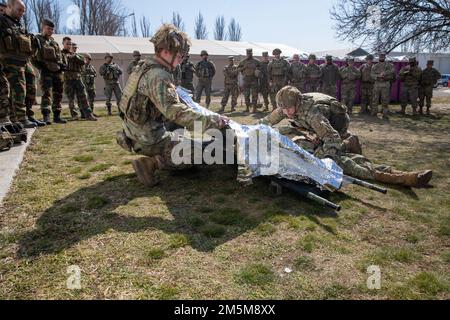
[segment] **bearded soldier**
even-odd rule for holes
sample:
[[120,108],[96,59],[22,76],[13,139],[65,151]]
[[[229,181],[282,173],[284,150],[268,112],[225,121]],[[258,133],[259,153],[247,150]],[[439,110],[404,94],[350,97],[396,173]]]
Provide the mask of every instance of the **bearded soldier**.
[[86,54],[85,53],[84,58],[85,65],[82,72],[82,80],[86,88],[86,91],[90,109],[91,109],[93,114],[94,114],[94,103],[96,95],[95,80],[96,76],[97,78],[97,73],[95,68],[91,63],[92,58],[90,54]]
[[342,85],[341,89],[342,99],[343,103],[347,106],[349,115],[352,114],[356,91],[356,82],[360,77],[360,72],[354,65],[354,58],[349,56],[346,60],[348,64],[340,69],[340,75],[342,79]]
[[276,95],[280,89],[287,85],[290,66],[288,62],[284,59],[280,57],[282,52],[279,48],[275,48],[272,53],[274,57],[268,66],[268,72],[270,91],[270,96],[271,102],[273,109],[277,108],[276,101]]
[[221,104],[222,106],[219,112],[224,112],[225,106],[227,105],[230,94],[231,96],[231,112],[235,111],[236,109],[239,92],[238,78],[239,72],[237,65],[234,64],[234,57],[230,56],[228,59],[230,63],[226,66],[225,66],[223,71],[224,77],[224,95]]
[[189,55],[186,55],[183,59],[183,60],[180,66],[181,72],[181,86],[189,90],[193,93],[195,92],[193,81],[195,72],[195,68],[194,64],[190,61],[189,60]]
[[228,119],[217,114],[205,115],[180,102],[171,73],[189,51],[190,41],[185,33],[178,30],[174,25],[164,24],[155,34],[151,40],[155,48],[155,57],[146,59],[143,64],[135,68],[127,82],[124,92],[124,96],[120,104],[120,111],[123,122],[123,131],[117,132],[117,141],[125,150],[146,156],[132,162],[140,182],[148,186],[154,186],[157,182],[155,171],[162,169],[180,168],[184,165],[177,165],[172,161],[171,152],[181,142],[180,137],[173,132],[166,130],[168,124],[174,123],[179,127],[183,127],[193,131],[195,121],[201,124],[203,132],[210,128],[221,129],[227,125]]
[[392,64],[386,61],[386,53],[382,51],[379,55],[379,62],[372,67],[371,76],[374,81],[374,85],[372,101],[371,115],[377,115],[378,111],[378,101],[381,99],[383,119],[388,119],[390,96],[391,82],[395,80],[395,70]]
[[408,101],[408,99],[411,104],[413,113],[415,116],[417,113],[417,101],[418,97],[419,83],[421,78],[422,70],[417,66],[415,57],[409,57],[409,65],[405,66],[400,70],[399,75],[400,80],[403,84],[401,96],[401,109],[400,114],[405,114]]
[[306,92],[319,92],[320,90],[320,84],[322,75],[320,67],[316,64],[316,55],[312,54],[310,54],[308,59],[309,59],[308,65],[306,66],[305,73],[305,79],[306,89],[305,87]]
[[297,53],[293,55],[293,60],[290,66],[289,74],[289,78],[290,84],[298,89],[302,92],[304,91],[305,81],[305,76],[306,66],[300,61],[300,57]]
[[333,63],[332,56],[327,54],[326,59],[326,63],[321,66],[321,72],[322,92],[325,94],[333,97],[337,97],[336,93],[337,83],[341,78],[339,67]]
[[288,85],[277,94],[278,108],[265,118],[259,121],[263,124],[274,125],[286,118],[291,119],[291,127],[279,129],[290,136],[293,141],[319,158],[331,158],[342,168],[345,174],[361,179],[369,180],[412,187],[423,187],[432,179],[432,171],[428,170],[417,172],[408,172],[398,171],[389,166],[373,164],[370,160],[361,155],[361,149],[358,139],[347,131],[349,123],[349,117],[344,106],[333,97],[318,93],[301,94],[297,88]]
[[260,63],[260,77],[258,78],[259,84],[259,91],[261,94],[263,98],[264,104],[265,107],[263,111],[265,112],[269,110],[268,108],[269,104],[269,95],[270,89],[269,85],[268,66],[270,62],[269,61],[269,57],[268,52],[262,52],[262,59]]
[[[250,112],[249,107],[252,106],[252,112],[255,113],[256,112],[258,96],[258,79],[261,74],[261,69],[260,60],[253,58],[253,49],[247,49],[246,51],[247,55],[245,59],[240,62],[238,66],[239,71],[243,74],[243,91],[245,100],[246,108],[246,112]],[[249,99],[251,95],[251,100]]]
[[108,115],[112,115],[112,105],[111,103],[113,92],[116,98],[117,104],[119,104],[122,96],[122,89],[119,82],[119,79],[123,72],[119,65],[113,62],[113,57],[110,53],[106,53],[105,58],[106,62],[101,66],[99,71],[100,75],[104,78],[105,84],[104,92],[106,97],[106,106],[108,111]]
[[374,56],[370,54],[365,57],[366,63],[360,67],[361,87],[361,107],[360,114],[367,114],[372,103],[373,87],[374,81],[371,76],[371,72],[373,65]]
[[207,50],[201,51],[201,55],[202,61],[198,62],[195,68],[196,74],[198,78],[198,82],[196,90],[196,102],[200,103],[201,99],[202,92],[205,91],[206,99],[206,106],[208,109],[211,101],[212,80],[215,75],[216,71],[214,64],[208,60],[209,55]]
[[423,109],[426,98],[426,107],[427,108],[426,112],[428,116],[430,113],[431,104],[433,93],[433,88],[438,79],[442,78],[440,74],[433,66],[434,62],[430,59],[427,63],[427,67],[422,71],[420,84],[419,95],[420,100],[419,104],[420,108],[419,114],[423,114]]

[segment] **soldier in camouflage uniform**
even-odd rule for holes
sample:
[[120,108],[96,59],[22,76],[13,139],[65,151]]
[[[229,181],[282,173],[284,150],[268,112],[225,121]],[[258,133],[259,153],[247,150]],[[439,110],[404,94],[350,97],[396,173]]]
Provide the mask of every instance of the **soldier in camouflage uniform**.
[[221,129],[225,127],[228,122],[227,118],[216,114],[210,115],[205,115],[180,102],[174,86],[171,73],[180,62],[183,56],[188,53],[190,42],[186,34],[178,30],[172,25],[164,24],[155,34],[151,41],[155,47],[155,57],[146,59],[142,66],[137,67],[128,80],[124,92],[124,96],[120,104],[121,116],[123,120],[123,130],[117,133],[117,143],[128,151],[146,156],[132,162],[140,182],[148,186],[154,186],[157,182],[155,170],[181,168],[188,165],[177,165],[173,163],[171,155],[172,151],[181,140],[174,132],[166,130],[166,124],[172,123],[192,131],[196,120],[201,123],[203,132],[210,128]]
[[269,91],[270,93],[269,80],[268,73],[269,57],[268,52],[262,52],[262,59],[260,63],[260,77],[258,77],[259,85],[259,91],[261,94],[263,98],[265,108],[264,108],[263,112],[265,112],[269,110],[268,105],[269,107]]
[[283,87],[287,85],[289,78],[289,74],[290,64],[284,59],[280,57],[282,52],[279,48],[275,48],[272,53],[274,57],[268,66],[268,72],[270,91],[270,98],[273,109],[277,109],[276,100],[276,95]]
[[183,60],[180,66],[181,72],[181,86],[189,90],[193,93],[195,92],[193,81],[195,72],[195,68],[194,64],[190,61],[189,60],[189,55],[186,55],[183,59]]
[[259,86],[258,79],[261,75],[261,65],[259,60],[254,58],[252,49],[247,49],[246,52],[247,56],[239,63],[238,68],[243,76],[243,92],[245,100],[246,108],[246,112],[250,112],[249,107],[252,106],[253,112],[256,112],[258,97],[258,92]]
[[36,102],[36,96],[37,88],[36,79],[36,75],[31,62],[29,60],[25,68],[26,88],[25,107],[26,105],[26,114],[29,121],[34,123],[38,126],[44,126],[47,124],[34,118],[34,111],[31,109]]
[[63,69],[67,67],[67,62],[61,52],[59,45],[52,37],[55,26],[53,22],[45,18],[42,24],[42,33],[36,36],[40,44],[40,48],[33,62],[33,63],[40,71],[40,85],[42,92],[41,107],[41,111],[44,117],[44,121],[48,126],[52,123],[50,119],[50,111],[53,112],[54,123],[66,123],[66,121],[60,117],[62,108],[61,105],[63,90]]
[[396,77],[394,68],[392,64],[386,61],[386,53],[382,51],[379,55],[379,62],[372,67],[371,76],[374,81],[374,86],[373,90],[372,101],[371,114],[376,116],[378,112],[378,102],[381,96],[382,111],[383,115],[383,119],[388,119],[390,97],[391,83]]
[[342,80],[341,92],[342,98],[343,103],[347,106],[349,115],[352,114],[355,97],[356,91],[356,81],[360,79],[360,72],[354,65],[354,58],[349,56],[346,60],[348,66],[345,66],[340,69],[340,73]]
[[133,50],[133,56],[134,60],[130,63],[127,69],[127,73],[129,76],[132,72],[134,67],[136,67],[138,64],[143,62],[143,60],[141,60],[141,53],[139,51],[135,50],[134,52]]
[[[66,96],[68,97],[69,103],[69,107],[73,121],[79,119],[78,111],[81,111],[82,118],[91,121],[95,121],[97,120],[92,114],[87,98],[86,89],[83,83],[81,74],[84,68],[85,63],[84,60],[84,56],[77,53],[77,45],[66,39],[64,43],[64,48],[62,52],[65,56],[67,61],[67,67],[64,73],[64,83]],[[77,109],[74,102],[76,96],[78,107]]]
[[222,106],[219,112],[221,113],[224,112],[225,106],[227,105],[230,94],[231,94],[231,112],[234,112],[236,109],[239,92],[239,88],[238,79],[239,71],[237,65],[234,64],[234,57],[230,56],[228,59],[230,63],[226,66],[225,66],[223,71],[224,77],[224,95],[221,104]]
[[206,106],[208,109],[211,101],[212,80],[215,75],[216,71],[215,65],[210,61],[208,59],[208,52],[205,50],[201,51],[201,56],[202,60],[197,63],[195,68],[196,74],[198,81],[196,89],[196,102],[200,104],[202,92],[205,91],[206,99]]
[[111,105],[112,94],[114,93],[118,106],[122,96],[122,89],[119,82],[119,79],[122,74],[122,70],[119,65],[113,62],[113,57],[110,53],[106,53],[105,58],[106,62],[101,66],[99,71],[100,75],[104,78],[105,84],[104,93],[106,97],[106,106],[108,111],[108,115],[112,115],[112,103]]
[[337,65],[333,63],[331,55],[326,55],[326,63],[321,66],[321,72],[322,92],[325,94],[333,97],[337,97],[336,92],[337,83],[341,78],[339,69]]
[[311,93],[302,95],[295,87],[287,86],[278,93],[277,98],[279,108],[266,118],[259,121],[263,124],[273,125],[286,118],[292,119],[293,124],[289,129],[288,135],[300,146],[320,158],[331,158],[340,166],[347,175],[366,180],[373,180],[385,183],[395,184],[412,187],[418,187],[425,186],[432,179],[432,170],[417,172],[406,172],[398,171],[387,165],[376,165],[362,155],[358,139],[347,131],[349,119],[345,106],[338,102],[335,98],[319,93]]
[[306,66],[305,73],[305,92],[319,92],[320,90],[320,83],[322,76],[320,67],[316,64],[316,55],[312,54],[310,54],[308,59],[309,59],[308,65]]
[[37,48],[37,44],[34,37],[23,27],[20,21],[25,12],[26,8],[22,1],[10,1],[6,9],[4,14],[0,15],[0,62],[3,66],[3,71],[9,83],[10,95],[10,119],[14,122],[19,122],[26,128],[35,128],[36,124],[28,120],[26,113],[26,76],[25,71],[28,61],[34,54]]
[[427,63],[427,67],[422,71],[420,83],[419,94],[420,99],[419,104],[420,109],[419,113],[423,115],[423,109],[426,97],[426,106],[427,110],[426,112],[429,116],[430,111],[433,93],[433,89],[435,84],[437,80],[441,78],[441,74],[433,67],[434,62],[430,59]]
[[408,103],[408,99],[410,101],[414,115],[418,114],[417,113],[417,104],[419,84],[422,72],[422,70],[417,66],[415,57],[409,57],[409,64],[401,69],[399,73],[399,77],[401,82],[403,82],[403,86],[401,96],[401,109],[400,114],[406,114],[406,107]]
[[86,89],[87,97],[89,104],[90,109],[91,109],[93,113],[95,117],[94,110],[94,103],[96,95],[95,80],[96,76],[97,78],[97,73],[95,68],[91,63],[92,58],[90,54],[85,54],[84,56],[84,60],[85,64],[83,69],[82,72],[82,80],[84,85]]
[[367,114],[372,103],[373,89],[374,81],[371,76],[371,72],[373,65],[373,59],[374,59],[373,55],[369,54],[366,58],[366,63],[360,67],[361,87],[361,107],[360,114]]
[[305,76],[306,66],[300,61],[300,57],[297,53],[293,55],[293,60],[290,66],[289,75],[290,85],[291,85],[297,88],[300,92],[304,92],[305,80]]

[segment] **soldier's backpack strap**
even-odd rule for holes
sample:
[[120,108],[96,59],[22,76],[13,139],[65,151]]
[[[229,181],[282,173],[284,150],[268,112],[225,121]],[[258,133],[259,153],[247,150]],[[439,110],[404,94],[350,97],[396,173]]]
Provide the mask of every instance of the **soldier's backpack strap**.
[[145,74],[147,72],[153,68],[158,67],[158,66],[152,63],[152,64],[147,61],[143,63],[136,66],[133,71],[130,75],[125,86],[121,100],[119,104],[119,111],[120,111],[119,115],[123,120],[129,107],[130,100],[135,94],[137,90],[139,83],[141,79]]

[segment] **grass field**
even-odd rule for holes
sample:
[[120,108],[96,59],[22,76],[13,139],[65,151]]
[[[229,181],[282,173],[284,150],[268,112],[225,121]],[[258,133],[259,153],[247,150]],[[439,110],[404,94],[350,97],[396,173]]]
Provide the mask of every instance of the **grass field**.
[[[450,170],[450,101],[441,98],[430,117],[392,116],[390,123],[354,116],[351,128],[363,141],[364,153],[376,162],[391,164],[400,169],[434,169],[432,188],[413,189],[390,186],[386,196],[353,185],[330,197],[344,208],[338,214],[290,194],[272,195],[266,182],[257,179],[253,186],[243,189],[235,180],[235,168],[213,166],[177,173],[161,172],[162,183],[151,190],[138,183],[131,166],[132,156],[115,144],[115,133],[120,127],[120,118],[106,116],[103,108],[97,109],[101,116],[99,122],[71,122],[66,125],[53,125],[37,131],[13,186],[0,211],[0,299],[255,299],[450,299]],[[369,290],[366,285],[369,265],[378,265],[381,270],[381,290]],[[77,265],[81,270],[81,290],[69,290],[65,284],[68,278],[67,267]],[[230,116],[239,121],[251,123],[263,114],[246,116],[240,112]],[[219,110],[216,102],[212,109]]]

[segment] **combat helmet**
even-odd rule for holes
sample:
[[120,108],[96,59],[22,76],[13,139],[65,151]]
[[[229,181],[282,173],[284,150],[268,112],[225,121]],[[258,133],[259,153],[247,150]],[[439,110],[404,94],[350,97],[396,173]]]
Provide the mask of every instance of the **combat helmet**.
[[87,53],[83,55],[85,56],[84,57],[90,60],[92,60],[92,56],[88,53]]
[[278,55],[282,53],[282,52],[279,48],[275,48],[272,53],[274,55]]
[[133,50],[133,55],[134,57],[138,56],[142,56],[141,55],[140,51],[136,50],[134,52]]
[[374,56],[372,54],[368,54],[365,59],[366,60],[374,60]]
[[169,51],[174,54],[179,53],[183,55],[187,54],[189,52],[191,43],[189,38],[187,34],[177,29],[174,25],[170,24],[163,24],[151,39],[150,42],[154,43],[155,51],[158,54],[161,50],[165,49]]
[[106,53],[105,55],[105,59],[109,57],[112,58],[113,58],[112,54],[110,53]]
[[206,50],[202,50],[200,54],[200,56],[209,56],[208,52]]
[[310,60],[316,60],[316,55],[314,54],[310,54],[308,58]]
[[277,105],[282,108],[286,108],[294,106],[299,106],[302,100],[302,96],[300,91],[295,87],[291,86],[286,86],[283,88],[277,93],[276,98]]

